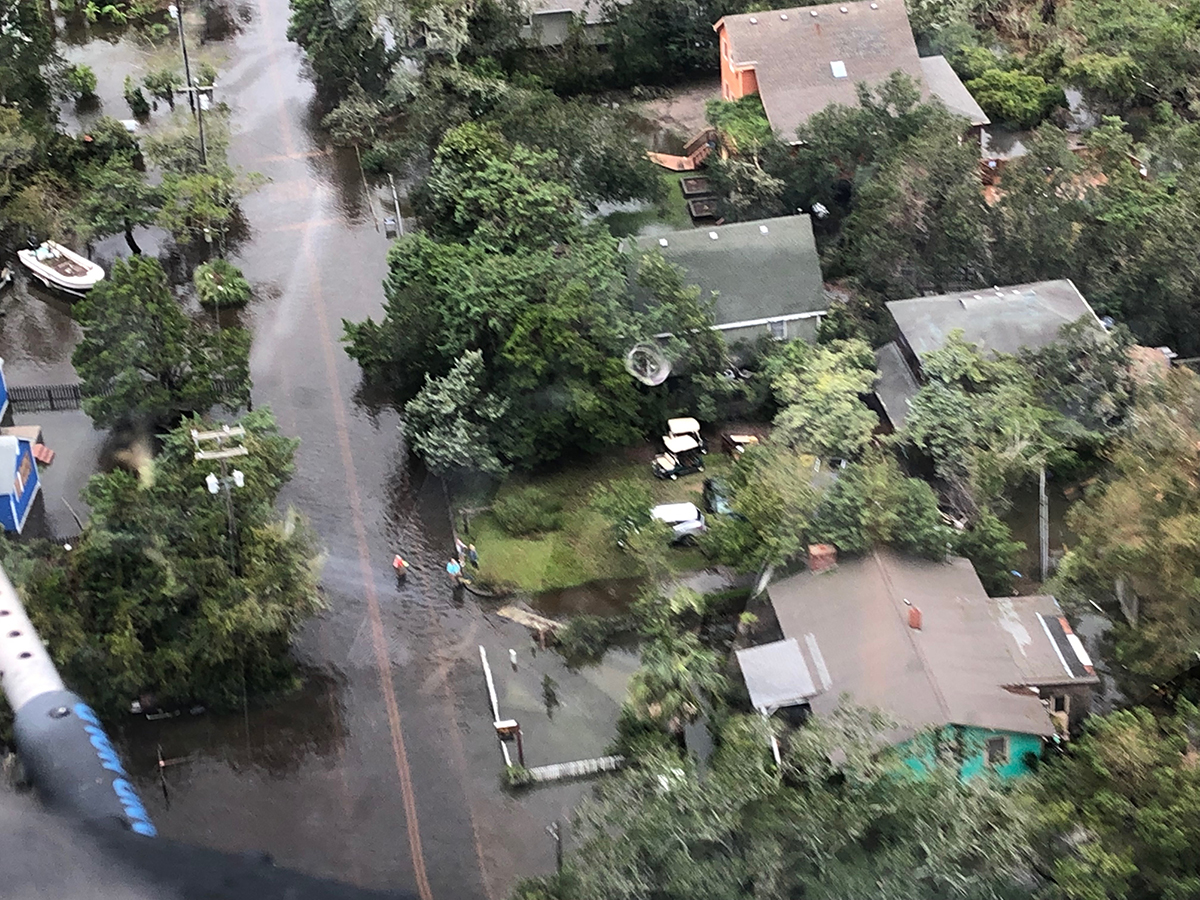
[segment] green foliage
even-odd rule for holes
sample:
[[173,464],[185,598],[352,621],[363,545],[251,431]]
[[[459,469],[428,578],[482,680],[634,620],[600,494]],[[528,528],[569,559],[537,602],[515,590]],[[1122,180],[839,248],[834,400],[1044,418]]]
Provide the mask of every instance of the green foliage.
[[158,216],[158,224],[165,228],[181,243],[197,242],[208,236],[225,232],[234,220],[239,200],[257,184],[256,178],[244,176],[227,166],[215,161],[204,171],[191,173],[165,172],[162,179],[163,204]]
[[589,506],[607,521],[618,543],[622,541],[632,532],[650,524],[653,501],[649,487],[642,481],[630,478],[600,483],[593,490],[589,499]]
[[123,95],[133,115],[139,119],[145,119],[150,115],[151,109],[150,104],[140,86],[136,84],[132,77],[127,75],[124,82]]
[[213,65],[205,61],[201,61],[197,66],[195,80],[195,85],[201,87],[210,87],[215,85],[218,73]]
[[162,267],[156,260],[136,256],[126,260],[117,260],[109,273],[74,310],[84,333],[71,358],[82,382],[85,412],[102,428],[127,420],[147,419],[155,425],[170,425],[186,414],[205,413],[218,402],[233,410],[249,403],[249,334],[240,328],[227,328],[215,333],[188,319],[171,294]]
[[[1173,369],[1163,380],[1141,389],[1131,416],[1131,428],[1112,446],[1109,476],[1069,511],[1068,525],[1078,537],[1059,567],[1057,593],[1078,605],[1097,601],[1113,616],[1113,658],[1120,667],[1145,680],[1170,678],[1183,668],[1192,665],[1200,648],[1200,545],[1194,525],[1200,512],[1200,379],[1187,369]],[[1130,624],[1121,610],[1121,595],[1127,609],[1136,609],[1136,624]]]
[[970,559],[982,583],[990,596],[1000,596],[1008,594],[1012,588],[1012,572],[1015,568],[1019,554],[1025,550],[1025,543],[1013,540],[1009,526],[996,516],[990,509],[983,508],[966,530],[955,534],[953,546],[954,552]]
[[944,555],[953,535],[952,531],[942,524],[935,494],[927,483],[919,479],[904,476],[891,455],[875,453],[861,463],[847,465],[821,499],[811,529],[814,540],[834,544],[842,552],[861,553],[881,544],[929,558],[937,558]]
[[718,62],[718,42],[711,25],[727,12],[740,12],[742,7],[715,0],[637,0],[627,4],[613,3],[606,5],[607,26],[605,32],[616,83],[623,86],[674,83],[699,74],[710,75],[716,71]]
[[15,107],[29,120],[52,124],[56,120],[53,92],[45,74],[48,67],[56,61],[53,18],[48,8],[42,4],[17,0],[1,0],[0,5],[0,20],[4,25],[0,30],[0,95],[5,105]]
[[874,357],[869,345],[859,339],[815,345],[800,341],[789,342],[767,363],[765,374],[770,378],[776,401],[781,408],[774,421],[774,439],[821,458],[859,456],[867,446],[878,421],[877,415],[862,403],[860,396],[870,392],[876,379]]
[[383,93],[394,60],[381,38],[374,34],[369,20],[357,3],[335,3],[330,0],[290,0],[291,14],[286,37],[303,48],[311,67],[318,90],[325,97],[335,102],[349,95],[352,85],[356,84],[371,96],[379,96]]
[[1022,129],[1032,128],[1048,115],[1053,108],[1066,105],[1065,97],[1061,88],[1047,84],[1043,78],[1037,75],[991,68],[965,84],[967,88],[982,108],[993,121],[1004,123]]
[[224,501],[209,494],[204,481],[208,469],[195,462],[191,428],[209,429],[213,424],[196,419],[186,421],[166,436],[158,455],[141,463],[140,477],[121,470],[94,476],[85,491],[92,518],[70,553],[55,544],[25,548],[6,542],[0,547],[5,567],[17,582],[33,620],[65,678],[103,713],[118,714],[136,697],[148,692],[165,705],[197,702],[219,709],[237,708],[244,698],[291,685],[295,677],[287,655],[290,639],[304,620],[320,608],[313,537],[294,512],[280,517],[274,504],[291,474],[296,442],[280,436],[269,412],[258,411],[243,418],[249,455],[238,459],[246,485],[233,491],[234,529],[230,535]]
[[405,428],[413,449],[434,473],[441,474],[460,468],[494,474],[501,474],[507,469],[496,454],[494,430],[509,408],[509,401],[489,395],[483,387],[485,375],[482,352],[469,350],[459,359],[445,376],[436,379],[426,374],[424,387],[404,406]]
[[687,722],[693,721],[705,707],[722,697],[727,688],[727,681],[721,671],[721,659],[716,653],[702,646],[695,634],[685,632],[681,634],[662,633],[642,646],[641,665],[630,680],[628,704],[639,717],[671,732],[679,732]]
[[761,99],[756,93],[731,102],[717,99],[707,101],[705,109],[707,121],[720,132],[733,151],[744,156],[755,157],[762,148],[776,139],[765,113]]
[[753,571],[763,566],[780,564],[794,557],[805,545],[810,523],[818,502],[818,493],[812,484],[815,459],[781,444],[773,443],[749,448],[737,462],[729,479],[733,505],[741,519],[724,518],[714,523],[700,545],[718,560],[741,571]]
[[356,81],[350,87],[345,97],[322,121],[322,127],[329,131],[332,139],[338,144],[353,146],[367,145],[374,139],[383,121],[384,105],[370,98]]
[[74,98],[82,100],[94,98],[97,85],[97,78],[93,69],[85,64],[75,64],[68,67],[65,73],[66,82]]
[[172,68],[151,71],[143,79],[143,84],[152,96],[167,102],[173,110],[174,107],[174,93],[184,86],[184,80],[178,71]]
[[106,162],[89,165],[83,170],[81,180],[86,187],[78,205],[79,231],[89,238],[100,237],[123,232],[132,252],[141,253],[133,235],[133,227],[150,225],[155,222],[162,201],[160,191],[149,185],[143,172],[134,167],[130,156],[118,153],[110,157]]
[[199,265],[193,274],[193,278],[199,301],[203,306],[219,308],[243,307],[251,298],[253,290],[239,268],[222,259],[213,259]]
[[981,779],[962,784],[949,766],[918,780],[898,773],[881,749],[886,723],[877,715],[852,709],[810,722],[782,741],[783,764],[777,773],[769,749],[769,725],[757,716],[732,717],[718,733],[718,750],[703,778],[681,757],[661,748],[640,752],[637,765],[602,783],[575,815],[572,847],[561,878],[528,897],[615,898],[653,897],[668,900],[718,896],[735,900],[764,897],[883,898],[895,900],[965,897],[993,900],[1021,897],[1026,815],[1011,795]]
[[619,617],[587,615],[572,615],[566,625],[555,632],[554,639],[556,648],[570,666],[576,666],[595,663],[600,661],[611,644],[612,640],[624,627],[624,621]]
[[1035,844],[1051,880],[1044,895],[1051,900],[1126,900],[1193,896],[1200,888],[1200,865],[1192,849],[1200,838],[1200,769],[1196,766],[1200,712],[1184,701],[1175,713],[1157,719],[1145,708],[1122,710],[1089,720],[1083,738],[1071,744],[1066,756],[1048,765],[1039,778],[1038,839]]
[[509,535],[520,536],[556,531],[562,524],[562,500],[554,494],[535,487],[527,487],[500,497],[492,504],[492,515]]

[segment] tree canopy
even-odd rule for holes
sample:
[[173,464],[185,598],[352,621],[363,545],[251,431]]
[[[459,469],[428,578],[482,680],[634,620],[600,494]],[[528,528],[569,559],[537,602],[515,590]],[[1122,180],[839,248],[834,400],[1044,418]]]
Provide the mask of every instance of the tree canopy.
[[219,403],[234,410],[248,404],[250,391],[249,358],[250,335],[244,329],[230,327],[214,332],[208,326],[189,319],[171,293],[158,260],[136,257],[116,261],[108,274],[75,309],[84,334],[71,357],[82,381],[85,410],[98,425],[110,426],[124,420],[146,419],[156,425],[170,425],[186,414],[204,413]]

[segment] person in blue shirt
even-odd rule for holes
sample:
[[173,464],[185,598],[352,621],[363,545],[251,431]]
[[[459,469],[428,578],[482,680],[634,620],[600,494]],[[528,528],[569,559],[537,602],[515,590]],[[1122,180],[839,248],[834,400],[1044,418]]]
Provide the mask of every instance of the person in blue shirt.
[[446,570],[448,577],[452,584],[458,584],[460,579],[462,568],[458,560],[451,558],[446,565]]

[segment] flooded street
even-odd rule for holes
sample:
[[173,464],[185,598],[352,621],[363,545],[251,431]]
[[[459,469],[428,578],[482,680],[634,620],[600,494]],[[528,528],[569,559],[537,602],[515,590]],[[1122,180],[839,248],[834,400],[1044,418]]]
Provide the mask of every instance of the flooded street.
[[[256,299],[239,317],[253,332],[254,408],[271,407],[283,432],[301,438],[296,473],[283,499],[309,516],[327,553],[323,581],[328,610],[306,628],[297,645],[307,675],[304,689],[281,702],[228,715],[114,722],[123,751],[161,835],[222,850],[267,852],[277,864],[370,887],[388,888],[424,898],[502,898],[519,877],[552,871],[555,849],[544,828],[570,810],[588,789],[586,783],[556,786],[513,797],[501,788],[501,763],[480,663],[481,644],[492,658],[503,715],[521,718],[529,765],[602,755],[636,657],[616,652],[603,668],[573,673],[554,653],[536,652],[525,629],[487,614],[471,596],[455,598],[443,570],[452,542],[445,493],[439,481],[409,469],[395,412],[368,408],[356,401],[360,371],[340,346],[341,320],[380,316],[387,241],[374,222],[383,215],[375,190],[367,197],[351,154],[327,150],[299,49],[286,41],[288,0],[256,0],[236,7],[241,32],[210,52],[224,59],[217,93],[232,108],[231,162],[270,180],[242,204],[251,233],[230,255],[254,286]],[[6,322],[2,344],[14,383],[75,381],[68,359],[79,330],[40,296],[23,288]],[[129,115],[111,99],[115,67],[135,56],[126,45],[93,44],[66,49],[70,58],[94,58],[107,115]],[[389,562],[398,550],[414,565],[406,584],[398,588]],[[119,238],[96,249],[99,260],[124,246]],[[509,667],[509,648],[519,651],[519,669]],[[159,780],[159,753],[168,763]]]

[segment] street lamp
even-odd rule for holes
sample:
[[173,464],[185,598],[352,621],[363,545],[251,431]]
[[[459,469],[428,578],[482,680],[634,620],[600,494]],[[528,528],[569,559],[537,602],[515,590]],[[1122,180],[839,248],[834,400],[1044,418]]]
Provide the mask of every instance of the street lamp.
[[176,22],[178,31],[185,73],[189,103],[196,115],[198,130],[200,157],[201,168],[206,167],[207,163],[202,110],[202,104],[198,89],[193,83],[185,37],[184,24],[181,9],[172,3],[168,8],[169,16]]

